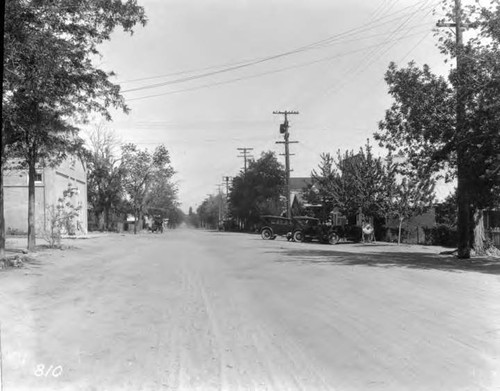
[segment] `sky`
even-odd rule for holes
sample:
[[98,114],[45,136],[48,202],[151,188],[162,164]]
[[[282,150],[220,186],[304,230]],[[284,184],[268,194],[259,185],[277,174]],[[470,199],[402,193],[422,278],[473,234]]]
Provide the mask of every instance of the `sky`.
[[377,153],[383,154],[372,137],[392,101],[383,76],[391,60],[403,68],[411,59],[419,65],[429,64],[436,73],[445,73],[449,66],[436,47],[437,40],[433,31],[438,19],[443,17],[439,0],[137,0],[145,9],[148,21],[145,27],[136,27],[133,36],[117,31],[101,48],[100,67],[117,73],[112,80],[120,85],[130,111],[129,115],[113,112],[113,122],[106,124],[107,128],[114,130],[122,142],[131,142],[150,150],[163,143],[170,152],[182,210],[195,209],[210,194],[215,194],[224,176],[237,176],[244,165],[237,148],[253,148],[253,157],[258,158],[262,152],[272,150],[284,164],[283,145],[275,142],[283,139],[278,130],[283,117],[272,113],[279,110],[296,110],[300,114],[290,116],[290,140],[299,141],[291,146],[291,177],[309,176],[319,162],[321,153],[343,150],[358,150],[369,138]]

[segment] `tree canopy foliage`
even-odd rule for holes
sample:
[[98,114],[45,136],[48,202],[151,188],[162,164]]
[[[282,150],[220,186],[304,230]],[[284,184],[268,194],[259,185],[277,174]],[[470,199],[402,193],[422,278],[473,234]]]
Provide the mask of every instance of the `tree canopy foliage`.
[[[97,226],[100,230],[116,230],[116,222],[122,222],[128,213],[133,214],[138,221],[144,214],[156,218],[169,219],[169,227],[176,227],[183,219],[182,212],[178,209],[177,194],[177,186],[171,181],[174,171],[170,165],[170,158],[167,149],[162,145],[152,152],[141,150],[134,144],[121,145],[114,132],[100,125],[90,133],[87,157],[88,165],[88,201],[90,208],[94,215]],[[121,147],[122,155],[118,154]]]
[[206,198],[205,198],[201,204],[197,209],[196,214],[190,213],[190,223],[196,226],[199,224],[202,228],[217,229],[219,226],[221,215],[222,206],[223,202],[225,202],[221,193],[215,195],[210,195]]
[[260,159],[250,161],[246,173],[241,173],[233,179],[232,189],[229,194],[230,213],[232,217],[241,221],[246,228],[258,222],[261,214],[282,214],[284,203],[283,201],[285,180],[285,172],[282,164],[278,162],[274,152],[262,152]]
[[[393,176],[390,170],[388,171],[387,192],[387,207],[386,212],[387,216],[397,218],[399,222],[398,237],[398,244],[401,243],[401,235],[403,222],[408,220],[415,216],[420,216],[429,210],[433,204],[435,193],[434,195],[435,182],[430,176],[420,177],[413,173],[407,173]],[[394,173],[400,173],[405,171],[398,171],[398,165],[396,165]]]
[[403,69],[392,63],[386,73],[385,78],[394,101],[379,124],[379,131],[374,135],[380,144],[392,150],[404,152],[415,171],[426,170],[434,172],[444,169],[452,176],[458,176],[457,202],[459,209],[459,257],[468,258],[472,241],[468,232],[472,231],[472,214],[474,210],[493,206],[500,202],[500,11],[500,4],[483,7],[477,4],[466,7],[459,12],[451,6],[450,2],[445,2],[443,8],[447,13],[447,20],[461,20],[464,26],[470,26],[470,38],[460,45],[453,33],[446,30],[440,31],[439,48],[449,58],[457,58],[459,66],[450,70],[447,78],[434,74],[428,65],[419,67],[413,62]]
[[[67,155],[81,149],[82,141],[78,136],[78,128],[73,124],[86,120],[91,113],[99,113],[109,120],[111,107],[128,110],[120,93],[120,87],[109,80],[112,74],[97,67],[94,60],[99,54],[98,45],[109,39],[116,27],[121,27],[130,34],[137,23],[145,25],[146,19],[143,8],[134,0],[97,0],[93,1],[79,0],[65,1],[43,0],[8,0],[5,5],[4,57],[3,62],[4,75],[2,97],[2,167],[9,156],[21,157],[29,170],[28,248],[33,248],[35,244],[34,219],[34,178],[36,164],[56,163]],[[4,236],[4,227],[0,227],[0,234]]]
[[88,152],[86,157],[87,167],[87,193],[89,209],[93,212],[97,225],[100,230],[113,230],[113,220],[123,212],[125,207],[124,198],[124,191],[122,183],[123,171],[120,166],[120,160],[119,151],[120,145],[115,133],[99,125],[90,133],[89,138]]
[[404,159],[396,162],[391,154],[384,158],[374,156],[371,145],[367,143],[364,148],[360,148],[357,154],[353,151],[337,152],[337,158],[328,153],[322,154],[318,169],[312,171],[312,183],[306,190],[304,198],[310,203],[323,206],[321,213],[324,219],[335,209],[349,218],[359,215],[363,219],[372,219],[378,221],[385,221],[389,218],[398,218],[401,227],[402,222],[425,212],[431,207],[434,196],[434,188],[435,182],[430,174],[424,171],[417,172],[409,169],[407,163]]
[[371,146],[367,143],[364,148],[360,148],[357,154],[353,151],[337,152],[336,159],[329,153],[322,154],[318,169],[313,170],[311,174],[313,183],[305,197],[310,203],[317,204],[323,203],[328,205],[328,213],[336,208],[349,217],[360,212],[364,215],[375,217],[385,217],[384,207],[388,205],[387,196],[387,175],[384,160],[380,157],[374,157]]
[[168,151],[163,145],[159,145],[152,153],[147,150],[141,150],[134,144],[130,143],[122,146],[122,152],[120,168],[123,174],[122,178],[122,182],[130,203],[135,218],[134,233],[137,233],[137,223],[146,212],[160,214],[165,217],[170,208],[174,206],[174,201],[176,192],[170,180],[174,173],[174,171],[170,165],[170,156]]

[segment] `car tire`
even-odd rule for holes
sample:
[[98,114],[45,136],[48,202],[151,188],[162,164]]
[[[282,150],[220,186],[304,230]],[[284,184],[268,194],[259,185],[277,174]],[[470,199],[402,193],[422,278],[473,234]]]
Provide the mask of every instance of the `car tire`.
[[298,230],[293,233],[293,241],[298,242],[302,242],[304,240],[304,236],[302,231],[300,230]]
[[267,240],[275,239],[274,238],[273,233],[271,229],[269,228],[265,228],[261,231],[261,235],[262,239]]
[[333,232],[329,234],[329,238],[328,240],[329,244],[338,244],[339,240],[340,242],[340,237],[335,233]]

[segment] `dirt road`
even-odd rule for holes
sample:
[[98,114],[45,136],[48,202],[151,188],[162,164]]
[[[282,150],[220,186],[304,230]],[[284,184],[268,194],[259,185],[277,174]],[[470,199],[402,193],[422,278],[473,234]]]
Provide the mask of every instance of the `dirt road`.
[[26,390],[417,390],[500,390],[500,263],[478,261],[458,266],[453,259],[431,255],[437,250],[416,247],[402,249],[388,245],[329,245],[290,243],[283,240],[263,241],[255,235],[178,230],[161,235],[116,235],[70,242],[77,248],[40,254],[36,262],[23,269],[0,272],[0,312],[3,364],[3,391]]

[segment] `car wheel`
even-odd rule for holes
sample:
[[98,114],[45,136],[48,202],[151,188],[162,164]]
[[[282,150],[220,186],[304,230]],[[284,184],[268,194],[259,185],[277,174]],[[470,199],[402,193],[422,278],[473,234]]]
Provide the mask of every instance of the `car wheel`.
[[265,228],[261,231],[261,235],[262,239],[266,240],[270,240],[273,239],[273,234],[270,228]]
[[302,242],[304,240],[304,236],[302,232],[303,231],[298,230],[293,233],[293,241],[300,242]]
[[328,242],[331,244],[336,244],[340,241],[340,237],[335,233],[330,233]]

